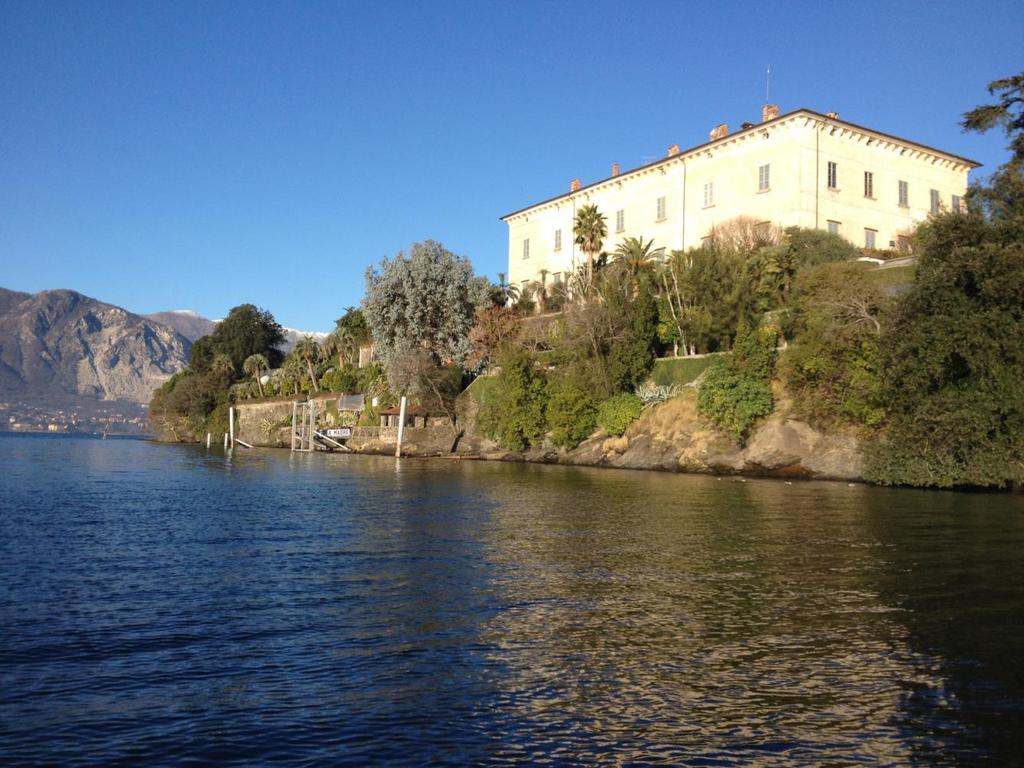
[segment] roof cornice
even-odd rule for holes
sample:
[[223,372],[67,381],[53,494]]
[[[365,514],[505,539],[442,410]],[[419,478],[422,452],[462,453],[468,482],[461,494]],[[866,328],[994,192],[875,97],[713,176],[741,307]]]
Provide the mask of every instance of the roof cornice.
[[620,183],[627,178],[636,177],[675,163],[682,163],[703,153],[708,153],[732,143],[738,143],[759,134],[774,130],[786,123],[802,119],[815,122],[821,130],[827,129],[838,130],[870,143],[877,141],[900,147],[904,151],[909,150],[933,157],[933,162],[940,159],[973,168],[982,166],[979,162],[915,142],[805,108],[799,108],[771,120],[763,122],[644,165],[544,200],[517,210],[500,217],[500,221],[507,221],[522,214],[558,204],[573,197],[585,196],[601,187]]

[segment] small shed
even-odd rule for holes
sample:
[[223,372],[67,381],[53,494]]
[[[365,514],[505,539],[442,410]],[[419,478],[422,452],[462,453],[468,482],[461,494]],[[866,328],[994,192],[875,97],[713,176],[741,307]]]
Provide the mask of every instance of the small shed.
[[[406,412],[405,427],[426,427],[427,425],[429,414],[422,406],[414,405],[407,405]],[[396,405],[380,410],[380,427],[398,427],[400,422],[400,407]]]

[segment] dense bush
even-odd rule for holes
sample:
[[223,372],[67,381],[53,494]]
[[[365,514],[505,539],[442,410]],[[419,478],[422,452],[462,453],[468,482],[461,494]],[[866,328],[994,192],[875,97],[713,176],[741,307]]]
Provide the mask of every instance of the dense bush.
[[882,387],[889,414],[889,432],[868,451],[867,477],[879,483],[948,487],[964,485],[995,486],[1024,481],[1024,283],[1024,243],[1006,222],[988,220],[975,212],[934,217],[918,231],[920,254],[915,285],[899,299],[882,340]]
[[552,442],[559,447],[572,448],[588,437],[597,427],[597,408],[592,388],[581,377],[565,374],[553,377],[547,384],[546,419]]
[[546,424],[545,415],[546,383],[531,354],[521,349],[510,348],[499,354],[497,361],[500,369],[491,388],[492,402],[481,404],[478,424],[485,433],[507,449],[519,451],[539,442],[543,436]]
[[338,369],[334,369],[324,374],[320,380],[320,385],[324,390],[333,392],[352,393],[359,392],[359,379],[358,375],[359,369],[353,365],[349,364]]
[[738,333],[732,355],[726,360],[718,361],[707,369],[698,392],[698,410],[736,440],[742,442],[755,422],[771,413],[773,400],[770,381],[773,374],[777,331],[772,327],[744,328]]
[[645,379],[653,366],[656,354],[658,311],[652,293],[652,287],[643,282],[634,295],[627,290],[609,291],[605,301],[609,311],[622,318],[620,333],[607,350],[607,368],[613,392],[630,392]]
[[606,400],[600,404],[597,414],[597,424],[610,435],[621,436],[630,424],[638,418],[643,409],[643,403],[637,395],[629,393],[622,393]]
[[736,441],[743,441],[752,425],[759,419],[769,415],[772,409],[773,399],[769,381],[756,379],[737,373],[724,363],[717,363],[706,371],[705,376],[698,393],[698,410],[709,418]]
[[875,427],[881,423],[885,413],[880,393],[880,332],[883,312],[889,300],[862,262],[841,262],[808,268],[798,276],[794,312],[795,344],[788,349],[780,361],[780,375],[793,398],[797,412],[813,423],[824,425],[844,423],[865,427]]

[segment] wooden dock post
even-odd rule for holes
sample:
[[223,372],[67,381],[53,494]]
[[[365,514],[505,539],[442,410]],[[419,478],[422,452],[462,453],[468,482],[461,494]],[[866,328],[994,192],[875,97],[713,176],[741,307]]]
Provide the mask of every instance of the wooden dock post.
[[211,434],[212,433],[208,432],[206,438],[206,449],[209,450],[211,446]]
[[400,409],[399,422],[396,446],[395,457],[400,459],[404,432],[406,413],[407,397],[403,395],[400,400]]
[[316,400],[311,398],[309,401],[309,414],[308,449],[310,453],[315,451],[314,441],[316,420]]
[[234,444],[234,407],[230,405],[229,410],[229,441],[232,448]]
[[228,449],[228,433],[224,433],[224,450],[227,451]]

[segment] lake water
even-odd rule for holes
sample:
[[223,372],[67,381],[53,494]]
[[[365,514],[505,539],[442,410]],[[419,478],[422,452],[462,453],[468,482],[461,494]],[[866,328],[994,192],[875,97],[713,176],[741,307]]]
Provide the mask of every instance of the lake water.
[[1024,724],[1024,497],[878,489],[837,483],[793,483],[541,466],[239,451],[233,454],[137,441],[8,436],[0,438],[0,757],[4,764],[105,765],[456,765],[524,762],[563,765],[959,765],[1020,763]]

